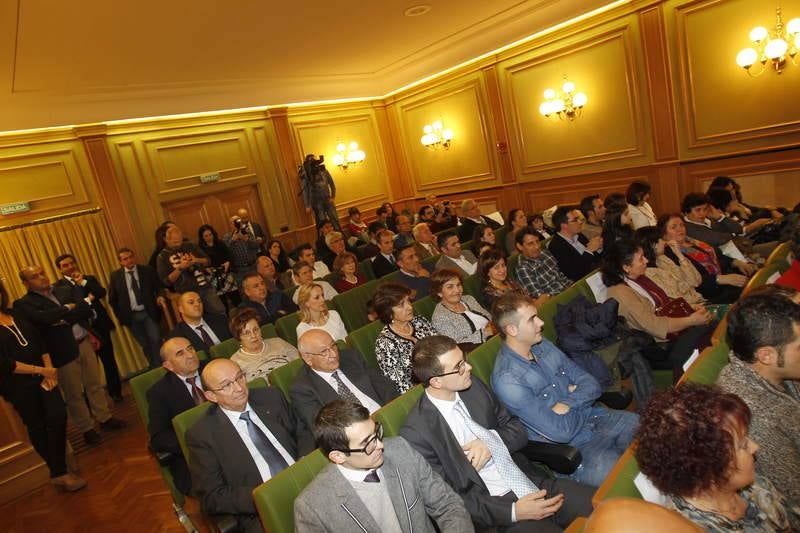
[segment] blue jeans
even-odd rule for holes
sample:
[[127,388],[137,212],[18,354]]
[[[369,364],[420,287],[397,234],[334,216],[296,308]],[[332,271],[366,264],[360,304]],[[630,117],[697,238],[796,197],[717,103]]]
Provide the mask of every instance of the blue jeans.
[[626,411],[606,409],[600,410],[595,408],[596,413],[591,416],[587,422],[593,432],[592,439],[578,447],[582,454],[582,463],[574,473],[569,476],[573,480],[597,487],[602,483],[621,455],[631,443],[638,425],[639,419],[637,414]]
[[161,344],[161,336],[158,324],[144,311],[138,311],[133,313],[133,318],[130,326],[131,332],[136,340],[142,348],[151,368],[155,368],[160,367],[162,362],[159,351]]

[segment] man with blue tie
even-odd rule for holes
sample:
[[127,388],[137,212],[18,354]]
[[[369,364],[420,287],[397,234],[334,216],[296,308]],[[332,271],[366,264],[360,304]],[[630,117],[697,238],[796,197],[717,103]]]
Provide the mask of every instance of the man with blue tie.
[[216,359],[207,364],[201,375],[205,397],[214,404],[186,434],[193,490],[200,500],[203,511],[210,515],[234,515],[242,531],[260,532],[261,528],[252,496],[253,489],[293,463],[298,458],[314,449],[310,433],[299,434],[298,425],[282,394],[277,389],[267,388],[248,391],[244,373],[236,363],[227,359]]

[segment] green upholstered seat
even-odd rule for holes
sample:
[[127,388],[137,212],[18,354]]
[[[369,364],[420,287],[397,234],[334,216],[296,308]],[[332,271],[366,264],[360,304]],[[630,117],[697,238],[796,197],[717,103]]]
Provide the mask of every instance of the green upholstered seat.
[[234,338],[230,338],[216,345],[211,346],[210,351],[211,358],[229,358],[239,349],[240,345],[239,341]]
[[772,263],[768,263],[758,270],[749,281],[743,290],[741,295],[745,295],[753,289],[762,285],[766,284],[769,278],[776,273],[781,273],[788,269],[788,263],[784,263],[780,261],[776,261]]
[[427,296],[420,299],[413,303],[412,306],[414,310],[414,314],[419,316],[423,316],[429,320],[431,319],[432,315],[437,303],[431,296]]
[[472,246],[472,242],[473,241],[469,240],[465,242],[461,242],[460,247],[462,251],[467,250],[471,250]]
[[387,404],[374,413],[373,418],[383,426],[385,436],[390,437],[399,435],[401,429],[410,411],[418,401],[424,390],[423,385],[416,385],[400,396]]
[[638,464],[634,456],[632,445],[622,455],[605,480],[598,489],[593,497],[592,502],[595,507],[601,502],[607,499],[618,497],[626,497],[642,499],[642,495],[634,484],[634,480],[640,472]]
[[496,238],[496,242],[500,247],[505,248],[505,240],[509,230],[508,225],[504,225],[494,230],[495,238]]
[[464,293],[474,297],[478,302],[482,302],[481,289],[481,282],[478,272],[467,277],[463,281],[463,289]]
[[270,384],[271,385],[279,389],[283,394],[287,401],[290,401],[289,394],[289,390],[292,383],[299,373],[305,363],[302,359],[298,359],[292,361],[273,370],[268,376]]
[[262,338],[273,338],[278,337],[278,335],[274,324],[266,324],[261,327]]
[[370,257],[359,262],[358,269],[367,280],[375,280],[376,278],[372,267],[372,263]]
[[299,286],[295,285],[283,289],[284,294],[285,294],[291,301],[293,297],[295,292],[298,288],[298,287]]
[[508,276],[515,280],[517,279],[516,274],[516,270],[519,259],[519,254],[514,252],[507,260],[507,270]]
[[360,352],[370,366],[378,367],[375,351],[375,343],[384,325],[381,321],[375,321],[371,323],[355,330],[350,333],[347,338],[348,344]]
[[712,384],[716,383],[720,372],[728,363],[729,347],[725,342],[720,342],[718,345],[706,348],[683,376],[680,381],[682,383],[687,381],[704,384]]
[[790,264],[788,256],[791,249],[791,242],[787,241],[780,244],[771,252],[765,264],[781,264],[784,268],[784,270],[789,268]]
[[339,313],[348,332],[354,331],[368,323],[366,303],[372,299],[379,282],[377,280],[373,280],[334,297],[332,301],[332,305]]
[[378,279],[382,282],[397,282],[400,272],[399,270],[396,270],[385,275]]
[[480,379],[491,389],[491,377],[498,352],[502,346],[504,340],[498,335],[496,335],[468,354],[467,360],[472,367],[472,374]]
[[338,273],[332,272],[322,277],[321,280],[322,280],[328,283],[333,286],[339,280],[340,276]]
[[421,261],[422,266],[431,273],[435,270],[435,266],[438,261],[441,257],[441,254],[437,254]]
[[279,337],[285,340],[291,345],[296,346],[297,344],[297,335],[296,330],[297,326],[300,322],[299,312],[293,312],[278,319],[275,324],[275,328]]
[[294,501],[319,472],[329,463],[318,448],[258,487],[253,492],[253,496],[263,528],[270,533],[294,533]]

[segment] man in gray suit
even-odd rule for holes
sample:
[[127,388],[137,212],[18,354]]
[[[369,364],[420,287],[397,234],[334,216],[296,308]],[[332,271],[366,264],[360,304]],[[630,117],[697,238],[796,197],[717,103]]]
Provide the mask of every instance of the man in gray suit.
[[317,444],[332,463],[323,469],[294,502],[295,531],[310,532],[328,532],[357,531],[365,533],[434,533],[434,528],[429,517],[435,520],[441,532],[474,532],[473,525],[460,497],[431,469],[430,465],[401,438],[388,438],[384,443],[382,427],[370,418],[368,410],[363,406],[337,399],[323,408],[316,419],[314,432]]
[[442,233],[438,237],[438,242],[442,255],[436,264],[436,270],[447,269],[454,269],[459,271],[465,278],[475,273],[477,268],[477,259],[471,251],[461,249],[458,236],[455,231],[450,231]]

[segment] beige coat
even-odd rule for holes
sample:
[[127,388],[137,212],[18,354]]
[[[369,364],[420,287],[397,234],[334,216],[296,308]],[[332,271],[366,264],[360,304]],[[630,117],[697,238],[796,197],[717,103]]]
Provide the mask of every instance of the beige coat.
[[691,262],[685,258],[681,256],[680,267],[667,257],[660,255],[657,259],[657,268],[647,268],[646,275],[657,284],[671,298],[683,297],[688,303],[693,304],[705,302],[703,296],[694,289],[702,283],[702,277]]
[[646,332],[651,335],[658,341],[665,341],[668,333],[668,318],[656,316],[655,307],[651,301],[635,291],[624,282],[608,288],[608,297],[616,300],[619,304],[618,315],[624,317],[631,328]]

